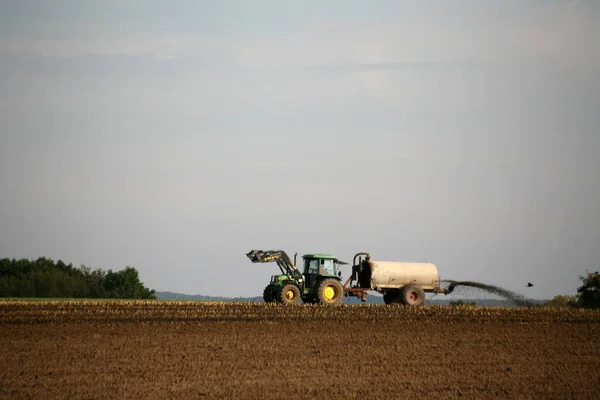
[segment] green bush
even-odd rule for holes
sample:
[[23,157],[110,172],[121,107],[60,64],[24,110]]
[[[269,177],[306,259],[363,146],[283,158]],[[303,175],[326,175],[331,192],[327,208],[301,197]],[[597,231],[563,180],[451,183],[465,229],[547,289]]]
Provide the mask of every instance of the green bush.
[[577,300],[576,296],[562,295],[558,295],[550,300],[544,302],[543,306],[554,307],[562,307],[575,308],[579,306]]

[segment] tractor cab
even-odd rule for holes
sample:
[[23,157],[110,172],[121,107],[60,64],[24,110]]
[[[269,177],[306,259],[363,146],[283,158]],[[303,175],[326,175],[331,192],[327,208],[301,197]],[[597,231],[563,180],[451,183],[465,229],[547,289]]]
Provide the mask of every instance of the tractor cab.
[[336,263],[337,260],[333,256],[327,255],[303,255],[304,263],[304,275],[325,275],[338,276],[338,263]]
[[334,256],[323,254],[307,254],[303,256],[304,266],[303,274],[305,278],[305,282],[304,295],[310,295],[313,290],[314,284],[320,279],[325,277],[338,278],[342,275],[338,270],[338,261]]

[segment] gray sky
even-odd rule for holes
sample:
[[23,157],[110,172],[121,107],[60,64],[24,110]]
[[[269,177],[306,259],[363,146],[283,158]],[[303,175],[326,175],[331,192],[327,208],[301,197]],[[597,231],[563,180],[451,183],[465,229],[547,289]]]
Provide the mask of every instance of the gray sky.
[[148,288],[188,293],[231,296],[260,295],[276,265],[252,265],[244,254],[252,249],[282,249],[292,253],[328,252],[350,262],[356,252],[369,251],[376,260],[434,261],[444,279],[479,280],[536,298],[575,293],[579,275],[600,268],[600,1],[565,1],[311,1],[153,1],[51,2],[17,0],[0,2],[0,257],[35,258],[42,256],[113,271],[135,265]]

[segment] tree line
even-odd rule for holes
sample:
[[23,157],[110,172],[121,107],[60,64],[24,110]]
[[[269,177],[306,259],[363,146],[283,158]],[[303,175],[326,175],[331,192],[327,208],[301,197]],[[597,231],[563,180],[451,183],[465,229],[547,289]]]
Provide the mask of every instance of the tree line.
[[70,264],[65,264],[62,260],[54,261],[45,257],[41,257],[36,260],[0,258],[0,297],[77,298],[145,299],[156,299],[155,291],[146,288],[140,280],[138,271],[134,268],[129,266],[119,271],[87,268],[84,264],[78,268]]
[[600,272],[590,272],[588,270],[585,276],[580,276],[581,286],[577,288],[577,295],[558,295],[544,304],[548,306],[565,307],[570,307],[575,308],[579,307],[584,308],[591,308],[596,309],[600,308]]

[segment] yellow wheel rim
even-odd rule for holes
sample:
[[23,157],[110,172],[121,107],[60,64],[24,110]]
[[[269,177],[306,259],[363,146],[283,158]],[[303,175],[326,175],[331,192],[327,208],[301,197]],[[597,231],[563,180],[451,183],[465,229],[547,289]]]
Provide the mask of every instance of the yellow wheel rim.
[[335,294],[335,290],[332,286],[328,286],[324,289],[324,293],[323,293],[326,300],[330,301],[334,298]]
[[287,290],[289,291],[286,291],[285,295],[288,300],[292,300],[294,297],[294,292],[291,290]]

